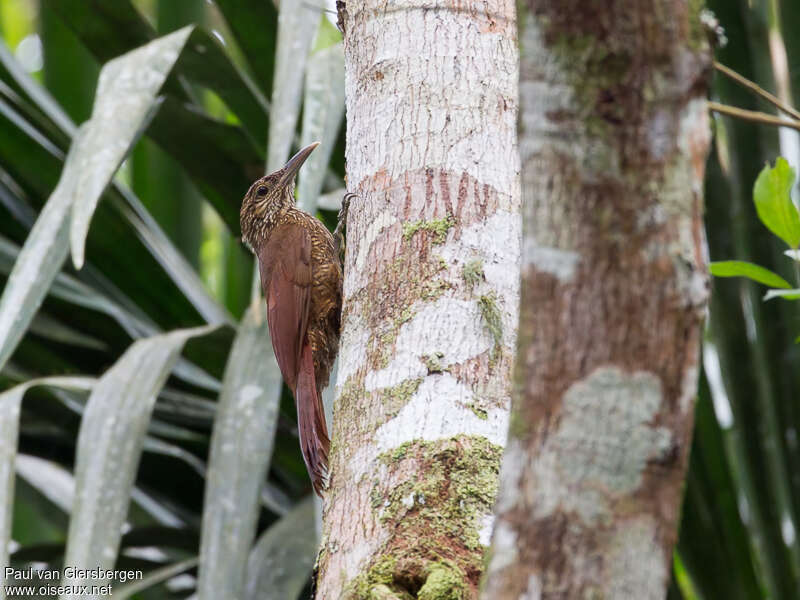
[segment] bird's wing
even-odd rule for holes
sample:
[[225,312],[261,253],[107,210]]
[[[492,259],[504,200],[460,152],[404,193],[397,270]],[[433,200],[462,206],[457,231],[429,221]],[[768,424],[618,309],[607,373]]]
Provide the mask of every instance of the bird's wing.
[[296,387],[303,341],[307,330],[310,306],[312,277],[311,260],[311,241],[308,232],[298,224],[285,224],[274,228],[267,243],[262,246],[258,256],[260,267],[263,291],[267,304],[267,315],[272,344],[279,367],[288,386],[294,392]]

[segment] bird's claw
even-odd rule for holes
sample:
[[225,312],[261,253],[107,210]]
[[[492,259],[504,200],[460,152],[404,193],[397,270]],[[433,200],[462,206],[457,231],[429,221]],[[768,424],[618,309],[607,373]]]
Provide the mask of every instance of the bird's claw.
[[345,247],[345,239],[343,230],[346,230],[346,223],[350,202],[354,197],[358,197],[356,193],[349,192],[344,195],[338,215],[337,225],[334,231],[334,236],[336,247],[336,251],[341,255]]

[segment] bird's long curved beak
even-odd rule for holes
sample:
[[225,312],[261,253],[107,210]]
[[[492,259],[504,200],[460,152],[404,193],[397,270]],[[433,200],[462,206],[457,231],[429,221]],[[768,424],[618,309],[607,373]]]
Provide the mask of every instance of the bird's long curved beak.
[[320,142],[313,142],[296,153],[286,164],[282,169],[282,172],[278,187],[282,187],[289,186],[299,170],[315,148],[320,145]]

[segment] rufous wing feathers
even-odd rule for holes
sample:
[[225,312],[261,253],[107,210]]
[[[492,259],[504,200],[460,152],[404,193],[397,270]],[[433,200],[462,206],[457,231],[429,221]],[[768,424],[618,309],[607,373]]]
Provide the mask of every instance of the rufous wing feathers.
[[283,378],[294,393],[299,367],[301,347],[306,335],[310,308],[312,274],[311,265],[311,243],[307,232],[300,225],[288,224],[275,229],[267,242],[259,253],[259,263],[263,290],[267,305],[267,315],[272,345]]
[[263,289],[267,304],[267,318],[273,349],[284,380],[293,392],[297,408],[299,434],[302,453],[315,491],[320,496],[324,489],[327,476],[329,441],[322,402],[316,384],[312,351],[306,336],[310,309],[312,276],[311,259],[311,242],[307,231],[298,224],[286,224],[276,228],[258,255]]

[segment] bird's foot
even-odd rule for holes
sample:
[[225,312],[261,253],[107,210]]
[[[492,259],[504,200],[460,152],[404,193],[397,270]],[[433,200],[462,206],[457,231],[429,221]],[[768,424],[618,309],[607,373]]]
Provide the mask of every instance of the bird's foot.
[[334,231],[334,238],[335,240],[337,253],[342,254],[345,248],[345,236],[347,221],[347,217],[350,203],[353,198],[358,197],[355,193],[349,192],[344,195],[338,215],[337,225]]

